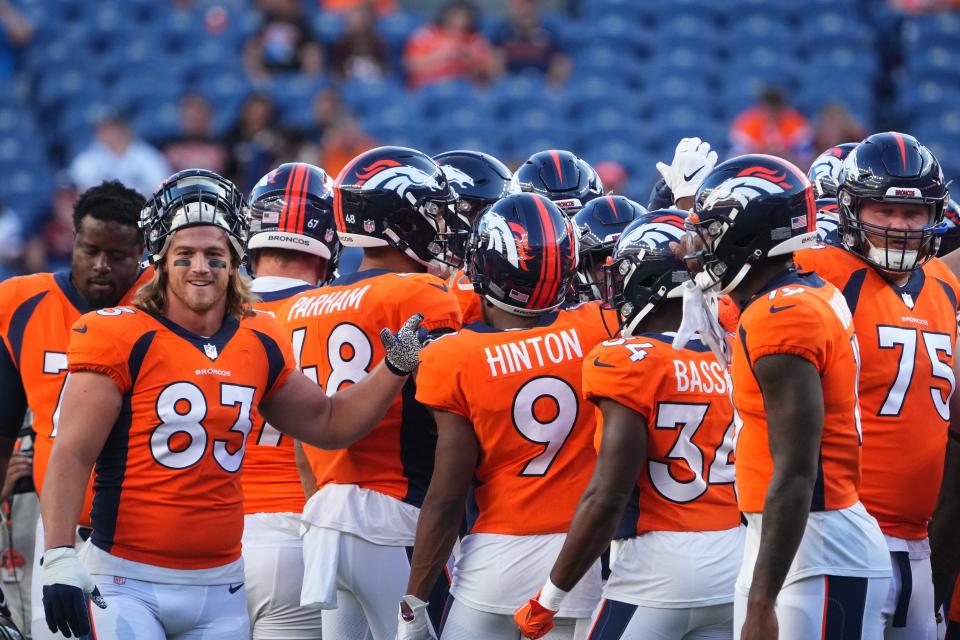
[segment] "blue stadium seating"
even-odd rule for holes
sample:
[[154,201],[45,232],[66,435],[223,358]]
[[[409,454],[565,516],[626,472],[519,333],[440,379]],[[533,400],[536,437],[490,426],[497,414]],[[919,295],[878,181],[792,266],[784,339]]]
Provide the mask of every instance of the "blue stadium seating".
[[[615,159],[632,172],[630,195],[646,198],[655,158],[668,160],[679,135],[701,135],[723,150],[731,119],[755,102],[758,91],[769,83],[786,88],[793,102],[811,118],[828,102],[841,102],[868,128],[884,117],[942,151],[960,142],[960,24],[958,11],[902,18],[881,2],[868,8],[861,0],[800,0],[786,4],[758,0],[591,0],[579,3],[579,20],[544,12],[544,19],[559,35],[574,63],[572,78],[563,89],[548,88],[537,73],[506,77],[485,88],[458,81],[411,92],[403,85],[401,55],[409,35],[431,17],[405,8],[378,20],[377,26],[389,48],[393,74],[380,82],[344,82],[338,87],[344,104],[357,113],[366,129],[381,141],[417,145],[434,152],[470,145],[520,161],[538,147],[567,146],[593,161]],[[313,97],[332,79],[280,78],[256,88],[243,74],[241,47],[261,22],[259,14],[248,0],[198,1],[180,9],[152,0],[16,0],[37,26],[37,41],[26,50],[22,67],[30,88],[26,106],[4,96],[0,103],[0,166],[24,152],[34,168],[61,165],[89,140],[95,119],[109,108],[128,114],[137,133],[157,142],[179,131],[179,99],[186,91],[197,90],[216,105],[214,130],[221,135],[231,127],[243,101],[255,88],[275,99],[281,126],[311,128]],[[309,27],[320,42],[329,46],[343,34],[344,17],[325,14],[313,0],[303,3]],[[878,81],[897,75],[892,109],[877,103]],[[204,20],[215,5],[228,15],[222,32],[210,33]],[[902,71],[882,67],[877,50],[904,56]],[[0,186],[1,195],[44,185],[19,176],[15,186]],[[484,15],[480,29],[487,35],[497,33],[502,17]],[[886,33],[902,21],[902,48]],[[960,162],[944,162],[953,177],[960,175]],[[45,139],[47,144],[29,144],[32,138]],[[20,118],[23,108],[35,117]]]

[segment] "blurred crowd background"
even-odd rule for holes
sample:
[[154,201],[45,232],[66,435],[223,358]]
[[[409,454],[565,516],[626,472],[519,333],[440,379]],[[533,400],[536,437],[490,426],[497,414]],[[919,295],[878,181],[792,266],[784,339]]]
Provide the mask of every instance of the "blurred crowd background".
[[568,148],[596,166],[607,188],[644,202],[656,175],[655,161],[669,162],[678,138],[699,135],[727,155],[756,150],[788,157],[805,169],[816,153],[836,143],[859,140],[868,132],[893,128],[912,133],[934,150],[950,177],[960,176],[960,153],[951,153],[960,136],[960,1],[946,0],[486,0],[478,2],[421,0],[0,0],[0,278],[68,266],[72,243],[71,206],[79,191],[114,177],[148,195],[171,172],[196,165],[224,174],[245,190],[277,163],[296,160],[318,164],[334,177],[349,159],[370,147],[388,143],[411,146],[432,154],[461,147],[489,152],[514,167],[536,150]]

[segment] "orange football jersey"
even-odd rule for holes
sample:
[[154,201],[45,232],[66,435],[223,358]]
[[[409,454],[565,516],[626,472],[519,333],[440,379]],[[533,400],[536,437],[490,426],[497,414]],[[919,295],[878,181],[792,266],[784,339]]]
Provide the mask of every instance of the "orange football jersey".
[[96,462],[93,507],[93,544],[112,555],[129,560],[174,569],[202,569],[225,565],[239,558],[243,519],[243,498],[240,475],[246,441],[252,429],[252,409],[284,383],[295,365],[291,348],[276,321],[266,313],[240,320],[228,319],[217,333],[207,339],[196,335],[162,317],[129,306],[87,313],[73,327],[68,353],[69,372],[91,371],[110,376],[124,397],[121,412]]
[[582,400],[581,369],[584,356],[606,336],[597,302],[545,314],[535,328],[501,331],[478,322],[465,327],[458,334],[443,337],[424,349],[418,375],[417,399],[432,408],[464,416],[471,422],[482,452],[474,476],[473,501],[476,507],[470,532],[527,535],[567,532],[578,501],[592,474],[596,456],[593,446],[595,419],[593,408]]
[[[409,317],[417,313],[425,315],[421,327],[429,332],[458,330],[462,321],[458,301],[441,280],[432,275],[395,273],[377,269],[347,275],[324,287],[307,292],[287,303],[277,314],[293,344],[298,364],[304,373],[331,395],[347,385],[361,381],[386,355],[379,336],[384,327],[396,332]],[[417,506],[421,503],[432,474],[436,438],[434,421],[425,407],[415,401],[416,383],[411,378],[396,398],[384,418],[372,432],[345,450],[327,451],[304,445],[304,449],[320,489],[329,483],[358,485]]]
[[[682,350],[672,349],[673,335],[648,333],[632,338],[606,341],[594,348],[583,363],[583,391],[586,398],[595,402],[602,398],[608,398],[642,415],[648,424],[647,458],[616,534],[617,539],[653,531],[714,531],[735,528],[741,522],[733,487],[734,479],[734,425],[728,376],[708,347],[695,340]],[[598,436],[602,435],[602,413],[597,407]]]
[[[0,335],[19,372],[33,416],[32,428],[36,433],[34,448],[33,475],[38,494],[41,490],[55,435],[55,422],[67,373],[67,349],[70,339],[70,328],[81,315],[92,309],[72,283],[69,272],[35,274],[9,279],[0,283]],[[81,525],[88,526],[93,487],[88,487],[87,497],[81,515]],[[124,298],[124,302],[129,299],[140,285],[152,276],[153,270],[149,269],[142,273],[138,280]]]
[[[245,513],[301,513],[305,502],[305,497],[296,464],[292,438],[281,433],[267,423],[254,406],[252,413],[253,429],[248,440],[242,475]],[[315,287],[304,285],[276,291],[257,293],[262,300],[254,306],[257,311],[273,315],[292,298]]]
[[447,285],[455,295],[461,308],[462,322],[464,326],[476,322],[482,322],[483,319],[481,314],[480,305],[481,300],[470,279],[461,268],[448,279]]
[[763,511],[765,495],[773,472],[773,463],[769,449],[766,414],[763,397],[753,367],[758,359],[768,355],[789,354],[808,360],[820,371],[823,392],[824,418],[818,474],[811,506],[812,511],[839,510],[857,503],[860,480],[860,431],[857,392],[858,355],[852,320],[843,297],[837,289],[814,274],[801,274],[787,269],[756,295],[742,314],[733,349],[733,403],[742,426],[738,428],[736,451],[736,484],[741,512],[758,513]]
[[908,539],[924,539],[940,488],[949,422],[949,400],[954,390],[953,349],[957,339],[956,315],[960,284],[940,260],[934,259],[912,273],[910,280],[902,287],[891,284],[856,254],[838,247],[827,246],[797,252],[795,260],[804,271],[813,271],[842,291],[853,317],[864,366],[860,375],[859,394],[863,432],[861,502],[877,520],[885,534]]

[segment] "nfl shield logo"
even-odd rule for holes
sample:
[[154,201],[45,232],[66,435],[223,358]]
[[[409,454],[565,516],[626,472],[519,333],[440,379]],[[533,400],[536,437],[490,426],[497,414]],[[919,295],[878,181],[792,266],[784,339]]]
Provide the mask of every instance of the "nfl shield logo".
[[116,585],[124,585],[125,583],[125,577],[116,576],[115,575],[113,580]]
[[331,242],[333,238],[334,234],[334,230],[332,228],[328,228],[326,232],[325,233],[325,241],[327,242]]
[[364,231],[368,233],[372,233],[375,231],[376,227],[374,220],[363,220],[363,227]]
[[208,343],[204,345],[204,351],[207,356],[211,359],[216,359],[218,355],[217,349],[215,345]]

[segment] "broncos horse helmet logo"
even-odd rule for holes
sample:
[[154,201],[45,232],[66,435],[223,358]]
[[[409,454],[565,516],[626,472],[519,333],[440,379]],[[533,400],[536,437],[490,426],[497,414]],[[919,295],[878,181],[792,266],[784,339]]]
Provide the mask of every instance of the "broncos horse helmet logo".
[[494,251],[504,256],[513,267],[528,270],[527,262],[534,258],[530,251],[527,232],[522,226],[516,223],[509,222],[502,216],[490,213],[486,218],[486,226],[485,231],[488,237],[486,249]]
[[437,174],[431,175],[416,167],[403,165],[393,160],[383,159],[363,168],[356,174],[359,179],[358,185],[365,189],[381,189],[394,191],[404,199],[412,188],[424,188],[439,191],[443,188]]
[[441,165],[441,168],[448,181],[456,188],[472,187],[475,186],[475,182],[473,178],[458,168],[448,164],[446,165]]

